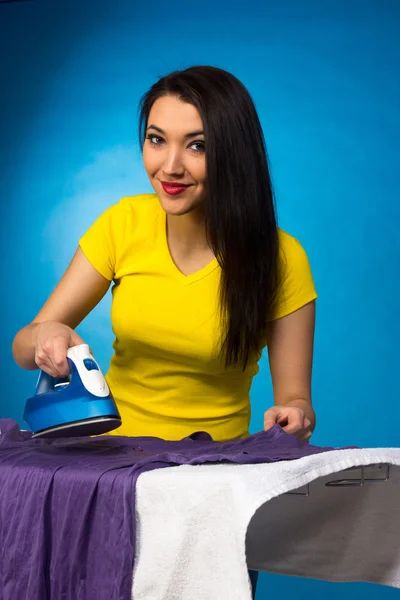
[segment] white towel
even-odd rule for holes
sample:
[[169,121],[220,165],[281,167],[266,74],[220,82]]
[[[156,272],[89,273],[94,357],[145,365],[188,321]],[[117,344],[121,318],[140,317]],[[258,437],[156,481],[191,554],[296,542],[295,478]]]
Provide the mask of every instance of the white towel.
[[[336,450],[291,461],[253,465],[235,465],[229,464],[171,467],[142,474],[138,479],[136,494],[136,551],[132,592],[132,600],[252,600],[247,568],[332,581],[367,581],[400,588],[400,448]],[[325,482],[335,479],[360,477],[360,470],[341,472],[352,467],[390,463],[389,481],[383,482],[367,482],[361,487],[326,487]],[[365,469],[365,477],[382,477],[382,472],[371,466]],[[286,494],[300,489],[309,483],[310,496]]]

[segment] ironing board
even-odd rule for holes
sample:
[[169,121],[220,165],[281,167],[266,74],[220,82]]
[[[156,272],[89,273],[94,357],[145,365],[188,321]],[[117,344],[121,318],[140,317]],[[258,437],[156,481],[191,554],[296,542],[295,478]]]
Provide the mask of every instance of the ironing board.
[[[334,581],[365,581],[400,588],[400,448],[330,450],[296,459],[254,464],[215,463],[157,468],[132,479],[132,485],[137,484],[134,521],[136,544],[132,578],[129,574],[130,556],[126,580],[135,600],[208,600],[213,597],[230,600],[250,600],[251,596],[248,568],[264,571]],[[73,474],[85,478],[84,471],[77,469]]]
[[343,450],[279,463],[250,465],[218,465],[182,466],[144,473],[137,482],[136,511],[136,550],[132,596],[136,600],[208,600],[213,597],[235,600],[251,600],[251,593],[247,569],[333,581],[364,581],[400,588],[400,449],[381,449]]

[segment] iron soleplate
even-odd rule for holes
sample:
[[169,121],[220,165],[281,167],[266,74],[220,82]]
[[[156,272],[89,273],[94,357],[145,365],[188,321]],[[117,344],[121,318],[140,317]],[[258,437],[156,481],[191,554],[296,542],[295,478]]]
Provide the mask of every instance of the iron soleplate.
[[75,437],[99,435],[110,432],[121,425],[121,419],[114,416],[105,416],[103,417],[97,417],[63,424],[49,428],[33,433],[32,438],[58,438]]

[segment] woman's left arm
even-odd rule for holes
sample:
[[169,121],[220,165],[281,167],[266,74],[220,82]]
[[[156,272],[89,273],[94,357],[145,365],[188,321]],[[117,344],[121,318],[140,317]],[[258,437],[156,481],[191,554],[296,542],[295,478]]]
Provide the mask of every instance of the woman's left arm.
[[264,417],[264,430],[269,429],[278,422],[284,430],[295,435],[302,440],[309,440],[315,427],[316,420],[311,401],[311,381],[314,339],[315,317],[315,300],[294,312],[282,318],[267,323],[267,337],[269,361],[273,387],[275,405],[266,411]]

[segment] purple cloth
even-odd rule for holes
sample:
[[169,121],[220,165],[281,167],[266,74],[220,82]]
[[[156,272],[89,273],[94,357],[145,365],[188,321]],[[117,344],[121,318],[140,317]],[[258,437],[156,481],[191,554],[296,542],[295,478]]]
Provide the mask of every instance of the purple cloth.
[[14,420],[0,420],[0,600],[130,600],[135,546],[135,487],[138,476],[145,471],[182,464],[221,463],[256,463],[290,460],[333,449],[317,447],[301,442],[277,425],[267,432],[260,432],[243,439],[226,442],[215,442],[206,432],[197,432],[179,441],[168,441],[153,437],[122,437],[116,436],[64,439],[31,439],[31,432],[21,432]]

